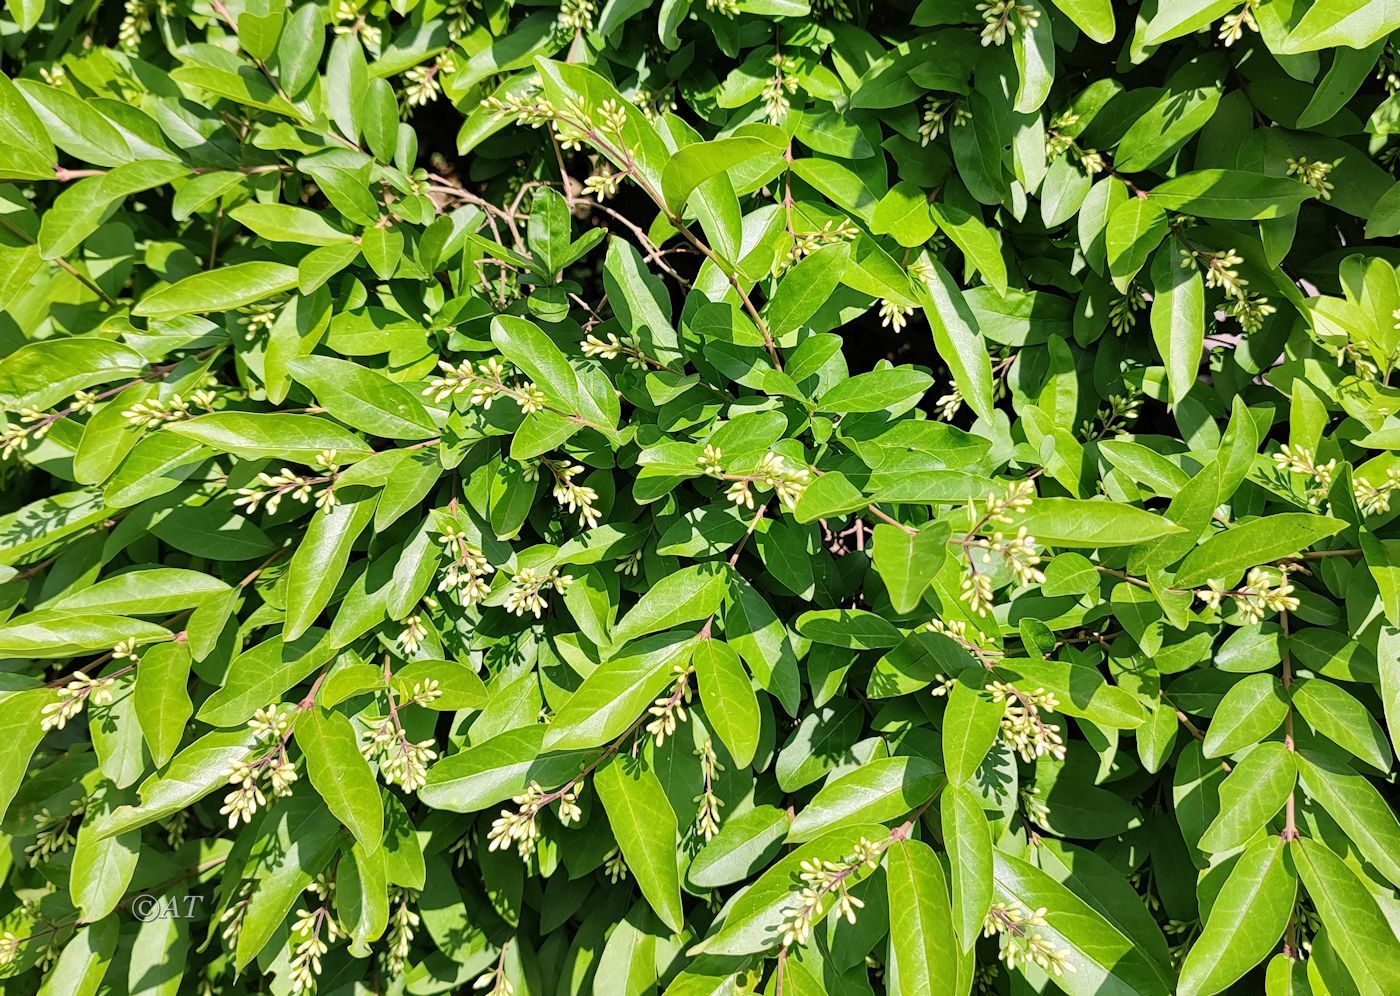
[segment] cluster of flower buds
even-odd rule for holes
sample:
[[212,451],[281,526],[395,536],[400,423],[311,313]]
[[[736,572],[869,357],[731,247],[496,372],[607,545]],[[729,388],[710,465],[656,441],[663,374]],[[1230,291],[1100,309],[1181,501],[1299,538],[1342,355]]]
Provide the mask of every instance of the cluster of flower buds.
[[789,269],[804,258],[822,247],[853,241],[859,234],[859,229],[848,219],[842,218],[840,223],[826,222],[820,230],[814,232],[794,234],[792,248],[775,263],[775,276],[781,276]]
[[1232,600],[1246,623],[1258,623],[1271,613],[1297,611],[1301,601],[1292,594],[1295,589],[1282,568],[1257,566],[1249,570],[1242,588],[1229,590],[1215,579],[1208,580],[1206,588],[1196,591],[1197,597],[1212,608],[1219,608],[1227,596]]
[[1086,173],[1092,176],[1103,171],[1107,167],[1103,157],[1097,150],[1081,148],[1072,136],[1064,134],[1064,129],[1069,129],[1081,121],[1081,116],[1071,112],[1064,112],[1052,119],[1047,127],[1046,156],[1047,160],[1054,160],[1067,153],[1071,154]]
[[1303,475],[1311,479],[1305,495],[1309,504],[1317,508],[1326,498],[1334,479],[1338,460],[1332,459],[1320,465],[1316,461],[1314,452],[1311,448],[1284,443],[1278,452],[1274,453],[1272,458],[1276,466],[1284,471]]
[[425,106],[438,98],[442,92],[440,75],[443,67],[443,60],[439,58],[433,62],[412,67],[403,74],[406,110],[410,108]]
[[0,434],[0,459],[7,459],[17,452],[27,450],[30,444],[42,440],[57,420],[57,416],[26,406],[18,411],[19,423],[8,424]]
[[256,743],[272,745],[272,749],[259,760],[237,762],[230,770],[227,782],[235,787],[226,794],[219,814],[228,817],[230,830],[240,822],[249,823],[258,810],[266,804],[266,798],[259,784],[263,779],[267,782],[275,798],[290,795],[298,775],[295,767],[288,759],[285,748],[291,731],[291,717],[273,705],[258,709],[248,724]]
[[550,803],[557,800],[560,804],[559,819],[565,827],[582,819],[582,811],[577,801],[583,785],[581,778],[560,791],[547,794],[537,782],[531,782],[524,793],[513,798],[516,809],[502,809],[488,832],[489,850],[494,851],[515,846],[522,860],[528,860],[535,850],[538,840],[538,814]]
[[552,471],[555,481],[551,497],[570,514],[577,513],[580,527],[596,528],[601,520],[596,505],[598,494],[594,488],[575,483],[574,479],[585,472],[584,466],[566,462],[541,461]]
[[473,984],[473,991],[482,992],[482,996],[513,996],[515,990],[504,969],[504,958],[501,958],[491,970],[478,977]]
[[542,410],[549,400],[544,392],[531,381],[523,380],[512,384],[505,381],[507,369],[499,359],[492,357],[474,366],[470,360],[464,360],[455,366],[445,361],[439,361],[440,376],[434,377],[421,393],[441,403],[457,395],[467,394],[469,404],[488,410],[496,399],[503,396],[514,400],[524,414]]
[[810,472],[806,467],[789,467],[783,457],[775,452],[769,451],[761,458],[757,467],[753,473],[734,481],[726,491],[726,497],[735,504],[748,509],[754,509],[754,503],[751,484],[765,490],[771,490],[781,503],[790,510],[794,508],[809,484]]
[[996,901],[985,916],[983,927],[983,937],[1001,936],[1003,942],[999,955],[1012,970],[1019,964],[1033,964],[1052,975],[1061,976],[1067,971],[1075,971],[1076,967],[1068,960],[1072,952],[1068,948],[1056,949],[1039,929],[1048,926],[1044,918],[1048,910],[1044,907],[1033,910],[1024,910],[1019,905]]
[[647,712],[654,718],[645,727],[645,731],[653,737],[658,748],[663,745],[667,737],[673,736],[679,724],[688,720],[686,707],[691,698],[690,678],[692,673],[688,665],[678,664],[673,667],[677,677],[671,692],[656,699]]
[[804,885],[796,897],[796,902],[785,911],[782,929],[782,943],[785,948],[806,943],[813,925],[825,914],[828,898],[833,901],[832,908],[837,916],[843,916],[853,925],[859,909],[863,907],[863,902],[850,894],[851,878],[863,867],[873,870],[877,867],[889,842],[889,838],[877,843],[861,838],[851,856],[839,861],[809,859],[801,861],[799,876]]
[[1375,485],[1361,477],[1354,478],[1353,487],[1354,495],[1363,514],[1373,515],[1390,511],[1390,500],[1394,492],[1400,488],[1400,469],[1392,467],[1387,470],[1385,479]]
[[433,737],[416,743],[410,741],[394,716],[368,729],[361,745],[361,752],[367,761],[376,762],[386,784],[399,784],[405,791],[414,792],[425,784],[428,765],[437,758]]
[[700,805],[696,819],[696,828],[708,843],[719,831],[721,816],[719,810],[725,804],[714,794],[714,787],[719,779],[719,774],[725,770],[717,757],[711,737],[707,736],[702,746],[696,749],[695,755],[699,757],[704,784],[703,792],[692,800]]
[[329,943],[334,942],[341,934],[340,928],[324,904],[314,910],[298,909],[291,936],[295,942],[290,968],[291,989],[295,994],[313,991],[322,969],[321,959],[329,949]]
[[1328,177],[1341,160],[1330,162],[1311,160],[1304,155],[1297,158],[1287,158],[1286,176],[1296,177],[1316,192],[1321,200],[1330,200],[1334,184],[1328,180]]
[[488,577],[496,570],[488,561],[483,551],[473,543],[466,534],[449,523],[438,538],[451,558],[437,587],[438,592],[455,592],[461,604],[465,606],[473,605],[485,598],[489,591]]
[[896,333],[901,332],[907,323],[909,317],[913,314],[914,308],[910,306],[904,306],[887,299],[880,299],[878,312],[882,327],[890,327]]
[[993,700],[1002,704],[1001,737],[1029,763],[1046,754],[1060,761],[1064,758],[1066,750],[1059,726],[1045,722],[1040,714],[1044,711],[1053,711],[1059,706],[1056,696],[1041,687],[1027,693],[1006,682],[994,681],[987,688]]
[[1115,335],[1122,336],[1134,328],[1137,318],[1137,313],[1147,308],[1148,300],[1145,293],[1135,281],[1130,281],[1125,291],[1111,303],[1109,311],[1109,323]]
[[265,778],[275,796],[291,795],[292,785],[298,777],[295,767],[284,755],[274,754],[256,762],[240,762],[234,765],[228,774],[228,784],[235,786],[224,798],[223,805],[219,811],[220,815],[228,817],[229,829],[234,829],[240,820],[245,823],[249,823],[258,810],[267,803],[258,781]]
[[944,98],[928,97],[925,102],[918,131],[921,145],[926,146],[936,139],[948,129],[951,120],[952,125],[963,125],[971,120],[971,113],[962,100],[957,97]]
[[1194,268],[1200,259],[1205,260],[1205,283],[1208,288],[1219,288],[1226,296],[1226,311],[1238,320],[1247,333],[1262,327],[1265,318],[1276,311],[1266,297],[1255,295],[1248,288],[1248,280],[1239,275],[1238,267],[1244,260],[1233,248],[1214,252],[1203,252],[1190,248],[1182,248],[1182,268]]
[[1013,575],[1021,584],[1043,584],[1046,578],[1038,566],[1041,561],[1034,536],[1029,535],[1025,526],[1020,526],[1015,535],[1008,538],[1001,531],[994,532],[990,538],[980,537],[971,541],[971,545],[987,550],[990,554],[1000,557]]
[[[631,171],[614,171],[610,169],[604,169],[586,178],[584,185],[584,193],[595,197],[600,203],[616,194]],[[588,356],[587,347],[584,353]]]
[[404,626],[395,639],[395,644],[404,655],[410,657],[417,654],[428,634],[427,629],[419,615],[414,614],[407,617],[404,621]]
[[250,514],[263,507],[269,515],[275,514],[283,498],[287,497],[304,504],[314,499],[315,508],[328,511],[338,503],[333,487],[340,465],[337,450],[331,449],[318,453],[313,464],[324,473],[313,475],[299,474],[284,466],[277,475],[260,472],[257,476],[259,487],[244,487],[235,489],[236,498],[233,504]]
[[506,596],[505,608],[513,614],[522,616],[529,611],[538,620],[548,605],[542,594],[550,589],[562,593],[573,581],[573,577],[554,569],[546,574],[533,568],[523,568],[513,575]]
[[1258,0],[1246,0],[1243,6],[1237,11],[1222,18],[1221,23],[1217,36],[1224,46],[1228,48],[1242,39],[1246,29],[1258,32],[1259,27],[1254,14],[1254,9],[1257,4]]
[[418,927],[421,923],[421,917],[412,905],[417,897],[417,891],[405,887],[391,886],[388,893],[390,912],[389,923],[386,935],[387,942],[386,965],[389,974],[395,976],[401,974],[406,965],[411,945]]
[[1111,394],[1097,409],[1093,418],[1086,420],[1081,427],[1081,434],[1085,439],[1092,440],[1107,438],[1126,433],[1127,429],[1138,418],[1143,402],[1142,396],[1135,393]]
[[613,885],[626,878],[629,873],[629,869],[619,849],[613,848],[605,857],[603,865],[604,872],[608,875],[609,880]]
[[767,80],[760,95],[769,122],[773,124],[781,123],[786,117],[791,105],[789,97],[798,91],[799,83],[796,74],[798,67],[796,60],[778,51],[769,60],[774,67],[774,74]]
[[154,429],[165,423],[186,420],[195,417],[201,409],[207,411],[215,405],[216,395],[211,389],[199,389],[192,393],[188,400],[176,392],[165,398],[153,398],[136,402],[122,412],[123,416],[131,425],[149,429]]
[[89,701],[94,705],[106,705],[112,701],[115,678],[93,678],[79,671],[66,684],[57,690],[58,699],[42,707],[40,725],[43,732],[64,728],[67,722],[81,713]]
[[70,850],[76,843],[75,823],[86,812],[86,800],[80,800],[72,810],[62,815],[53,815],[46,806],[35,816],[36,832],[35,840],[24,848],[30,867],[35,866],[57,854]]
[[986,47],[992,45],[1002,45],[1019,29],[1029,31],[1039,24],[1040,12],[1035,6],[1013,0],[992,0],[992,2],[978,3],[975,8],[985,22],[980,34],[981,46]]
[[612,360],[620,356],[626,357],[626,365],[639,370],[647,370],[648,360],[643,350],[640,338],[634,335],[625,334],[620,337],[614,333],[608,333],[606,340],[590,332],[585,337],[581,345],[581,350],[585,356]]

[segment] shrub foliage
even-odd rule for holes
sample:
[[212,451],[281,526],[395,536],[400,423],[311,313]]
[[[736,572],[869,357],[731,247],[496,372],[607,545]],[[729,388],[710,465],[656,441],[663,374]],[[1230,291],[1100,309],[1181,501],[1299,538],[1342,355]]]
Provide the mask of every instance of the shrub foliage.
[[18,993],[311,992],[562,994],[1161,993],[1400,993],[1400,826],[1390,805],[1400,724],[1400,390],[1388,384],[1400,355],[1398,87],[1389,0],[921,0],[568,0],[560,6],[480,0],[366,2],[9,0],[0,33],[0,376],[5,466],[0,542],[1,969]]

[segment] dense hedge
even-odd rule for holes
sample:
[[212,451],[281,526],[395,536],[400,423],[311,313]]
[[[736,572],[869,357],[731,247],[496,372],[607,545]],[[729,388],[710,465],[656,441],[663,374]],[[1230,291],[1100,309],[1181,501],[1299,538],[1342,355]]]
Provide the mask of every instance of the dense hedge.
[[568,0],[560,6],[500,0],[209,0],[10,0],[0,30],[0,395],[6,418],[0,528],[0,967],[6,992],[115,993],[852,994],[1400,993],[1400,826],[1391,807],[1400,730],[1400,389],[1388,384],[1400,353],[1399,87],[1394,0],[921,0]]

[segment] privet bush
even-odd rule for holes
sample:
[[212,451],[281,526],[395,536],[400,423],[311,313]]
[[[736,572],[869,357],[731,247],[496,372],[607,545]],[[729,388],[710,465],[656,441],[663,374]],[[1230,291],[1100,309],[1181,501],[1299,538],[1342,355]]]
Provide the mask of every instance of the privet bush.
[[1386,0],[882,1],[774,0],[365,3],[10,0],[0,28],[0,400],[6,413],[0,555],[0,806],[4,806],[0,946],[6,992],[155,993],[824,994],[1400,993],[1400,826],[1391,807],[1400,706],[1400,431],[1397,147],[1396,5]]

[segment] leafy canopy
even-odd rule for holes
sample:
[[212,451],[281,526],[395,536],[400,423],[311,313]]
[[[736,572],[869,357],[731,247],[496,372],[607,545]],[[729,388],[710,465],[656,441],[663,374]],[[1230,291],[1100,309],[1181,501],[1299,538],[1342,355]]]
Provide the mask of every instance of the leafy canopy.
[[[770,994],[1400,992],[1400,825],[1391,804],[1400,726],[1400,390],[1389,384],[1400,356],[1397,5],[1389,0],[893,0],[640,0],[315,2],[127,0],[125,7],[8,0],[0,26],[0,699],[0,972],[16,992],[110,992]],[[150,917],[150,903],[190,895],[192,918]]]

